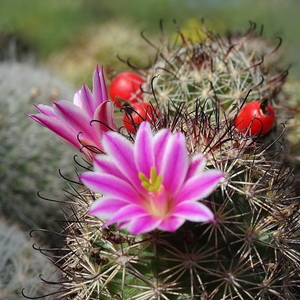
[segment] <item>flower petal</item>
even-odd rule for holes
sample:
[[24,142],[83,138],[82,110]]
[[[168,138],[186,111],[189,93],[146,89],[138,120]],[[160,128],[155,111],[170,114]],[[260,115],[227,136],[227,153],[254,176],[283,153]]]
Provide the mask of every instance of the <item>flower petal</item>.
[[108,97],[105,79],[104,75],[104,71],[103,66],[101,67],[100,72],[98,65],[97,65],[93,75],[93,88],[94,106],[94,110],[101,104],[106,101],[108,101]]
[[123,201],[110,197],[101,197],[94,201],[91,206],[90,209],[89,213],[93,215],[94,215],[100,219],[105,220],[110,219],[116,212],[117,211],[124,207],[127,203]]
[[201,174],[204,170],[204,168],[206,164],[206,157],[205,155],[201,153],[198,153],[196,154],[190,158],[191,161],[187,172],[186,179],[186,180],[198,174]]
[[92,120],[93,118],[94,112],[96,108],[96,107],[93,106],[93,96],[89,88],[85,85],[83,85],[81,89],[80,95],[81,99],[81,107],[84,112],[89,116],[89,120]]
[[94,171],[100,173],[106,173],[122,179],[125,181],[126,181],[126,176],[123,175],[117,167],[113,159],[108,155],[107,155],[99,154],[101,155],[97,155],[93,158],[94,166]]
[[151,178],[150,177],[151,166],[155,166],[154,157],[154,145],[153,136],[149,122],[142,122],[140,126],[139,127],[136,137],[134,151],[134,158],[136,166],[138,170],[138,172],[142,172],[147,178]]
[[81,92],[80,90],[76,92],[73,99],[73,104],[81,108],[82,108],[82,101],[81,96]]
[[213,221],[214,219],[214,215],[212,211],[206,206],[202,203],[199,202],[185,201],[176,206],[172,212],[172,215],[194,222],[200,222]]
[[176,216],[172,215],[166,219],[164,219],[158,227],[158,229],[165,231],[175,232],[177,229],[183,225],[186,219],[182,217],[178,216]]
[[188,168],[189,160],[186,145],[185,139],[184,135],[180,132],[176,132],[175,134],[170,136],[167,143],[164,151],[164,155],[161,164],[161,169],[160,173],[162,176],[162,182],[167,192],[168,192],[172,195],[176,194],[179,189],[181,189],[181,186],[185,179]]
[[158,218],[151,215],[144,215],[146,216],[133,217],[131,221],[126,224],[126,229],[132,234],[137,234],[146,233],[156,229],[162,221],[161,218]]
[[167,144],[168,139],[171,135],[171,134],[170,130],[164,129],[162,129],[157,132],[154,137],[154,145],[155,161],[155,165],[159,175],[161,172],[161,167],[164,156],[165,148]]
[[90,140],[94,140],[95,138],[95,133],[93,130],[92,126],[90,124],[91,120],[86,112],[85,113],[82,109],[70,102],[65,100],[61,100],[57,103],[54,103],[54,110],[58,116],[62,121],[63,119],[65,123],[77,133],[82,132],[83,134],[82,138]]
[[97,107],[95,111],[93,116],[93,120],[91,124],[96,131],[97,131],[99,136],[101,136],[102,132],[106,132],[110,130],[117,130],[117,128],[114,122],[114,120],[113,116],[114,110],[113,104],[109,101],[105,101]]
[[192,201],[203,199],[213,192],[213,191],[217,186],[220,181],[225,175],[221,171],[217,170],[209,170],[197,176],[195,176],[186,181],[182,188],[174,200],[174,203],[178,203],[183,202],[187,200]]
[[63,122],[59,119],[50,117],[46,115],[41,114],[38,114],[34,115],[28,115],[29,117],[45,127],[49,129],[59,136],[69,144],[73,145],[74,146],[78,149],[82,149],[82,146],[78,140],[77,137],[76,133]]
[[116,132],[109,132],[103,134],[102,143],[105,152],[109,154],[112,158],[114,160],[115,164],[124,176],[128,178],[128,182],[129,182],[134,186],[137,191],[143,193],[143,189],[141,185],[141,182],[138,176],[138,172],[135,165],[134,160],[134,147],[132,143],[120,134]]
[[113,217],[106,223],[106,226],[110,225],[114,223],[123,223],[125,222],[127,224],[131,222],[132,220],[136,220],[147,215],[147,212],[141,207],[137,205],[127,205],[125,206],[114,213]]
[[106,195],[131,203],[140,203],[140,196],[132,186],[127,182],[119,178],[109,174],[92,172],[85,172],[79,176],[83,183],[90,189],[98,193]]
[[58,119],[58,117],[55,112],[53,108],[54,107],[51,107],[47,105],[40,104],[38,105],[34,105],[36,108],[40,113],[50,117]]

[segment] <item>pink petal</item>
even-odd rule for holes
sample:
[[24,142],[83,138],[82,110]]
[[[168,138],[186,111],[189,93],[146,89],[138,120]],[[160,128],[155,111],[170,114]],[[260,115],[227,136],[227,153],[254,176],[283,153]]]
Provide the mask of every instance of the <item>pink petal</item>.
[[108,155],[107,155],[102,154],[98,155],[93,158],[94,172],[99,173],[106,173],[122,179],[126,181],[127,181],[127,177],[122,174],[115,164],[114,160]]
[[191,157],[191,162],[188,169],[186,177],[186,180],[193,176],[194,176],[203,172],[206,164],[206,157],[205,155],[201,153],[198,153]]
[[73,130],[68,127],[68,125],[58,119],[53,118],[45,115],[39,114],[35,115],[27,115],[31,118],[36,121],[40,124],[49,129],[74,146],[78,149],[82,149],[82,146],[78,140],[76,134]]
[[170,216],[162,221],[160,225],[159,224],[158,229],[165,231],[174,232],[180,227],[183,225],[186,220],[186,219],[179,216]]
[[126,224],[126,229],[132,234],[137,234],[146,233],[151,231],[157,229],[159,225],[161,222],[161,218],[158,218],[151,215],[143,215],[145,216],[136,217],[132,218],[132,220]]
[[86,112],[85,112],[80,108],[70,102],[65,100],[62,100],[57,103],[54,103],[54,110],[59,117],[60,119],[64,120],[65,123],[77,133],[82,132],[83,134],[82,138],[90,140],[92,140],[96,139],[95,137],[95,133],[93,130],[92,126],[90,124],[91,120]]
[[183,134],[178,132],[169,137],[164,153],[164,158],[163,156],[160,174],[162,175],[162,182],[166,190],[173,196],[180,188],[186,177],[186,172],[187,174],[189,160],[187,151],[185,138]]
[[174,200],[174,203],[178,203],[189,200],[189,201],[193,201],[202,199],[206,197],[214,191],[218,184],[220,180],[224,177],[224,173],[218,170],[212,169],[214,170],[209,170],[199,175],[193,177],[186,181],[182,188],[179,192]]
[[134,154],[135,163],[137,168],[139,172],[141,172],[148,178],[150,178],[150,173],[152,165],[153,166],[155,166],[154,157],[154,145],[153,136],[149,122],[142,122],[138,130],[135,141]]
[[108,96],[107,91],[103,67],[101,67],[100,72],[98,65],[97,65],[93,75],[93,90],[94,106],[95,110],[99,105],[108,100]]
[[81,108],[82,108],[82,101],[81,96],[81,92],[80,90],[76,92],[73,99],[73,104]]
[[154,145],[155,163],[156,167],[159,174],[161,173],[161,167],[164,157],[165,148],[168,140],[171,135],[171,134],[170,130],[164,129],[160,130],[154,135]]
[[109,153],[115,163],[115,164],[122,174],[127,177],[129,182],[134,186],[137,191],[144,192],[144,189],[142,188],[140,179],[138,177],[138,172],[135,165],[134,160],[134,145],[128,140],[120,134],[115,132],[108,132],[103,134],[102,144],[106,153]]
[[172,212],[172,215],[194,222],[202,222],[213,221],[214,219],[214,215],[212,211],[206,206],[203,204],[199,202],[186,201],[181,203],[174,208]]
[[39,111],[40,113],[50,117],[58,119],[58,117],[54,111],[53,107],[51,107],[47,105],[40,104],[38,105],[34,105]]
[[105,220],[110,219],[116,212],[117,211],[124,207],[127,203],[123,201],[119,200],[109,197],[101,197],[96,200],[96,201],[92,203],[89,213],[93,215],[94,215],[100,219]]
[[93,96],[89,88],[85,85],[83,85],[81,89],[80,95],[81,99],[81,107],[84,112],[88,114],[90,120],[94,119],[93,118],[94,112],[96,108],[93,104]]
[[104,195],[113,197],[117,199],[131,203],[136,203],[140,204],[141,199],[139,195],[133,187],[127,182],[119,178],[109,174],[101,173],[89,172],[85,172],[79,176],[83,183],[91,190]]
[[130,221],[129,224],[132,220],[136,220],[139,219],[147,214],[147,211],[141,207],[137,205],[128,205],[124,206],[120,209],[114,213],[113,217],[109,220],[108,221],[106,225],[107,226],[114,223],[121,223]]
[[103,134],[101,133],[104,132],[112,130],[117,130],[117,128],[114,122],[113,113],[114,113],[114,109],[113,104],[109,101],[105,101],[97,107],[95,111],[93,116],[93,120],[91,123],[93,127],[97,132],[99,136]]
[[[43,126],[49,128],[45,125],[44,124],[42,120],[43,117],[49,117],[41,114],[25,114],[26,116],[30,117],[30,118],[38,123]],[[50,118],[51,120],[51,117]]]

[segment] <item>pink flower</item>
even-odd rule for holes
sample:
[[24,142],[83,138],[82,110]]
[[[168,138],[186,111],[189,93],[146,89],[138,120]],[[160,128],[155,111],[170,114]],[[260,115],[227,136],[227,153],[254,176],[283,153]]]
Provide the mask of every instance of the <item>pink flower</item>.
[[61,100],[57,103],[53,103],[53,107],[41,104],[36,106],[40,113],[33,115],[27,115],[31,118],[54,132],[66,143],[78,149],[88,157],[94,156],[96,151],[103,150],[101,142],[103,133],[112,129],[116,129],[113,118],[113,104],[108,101],[108,97],[106,87],[103,68],[99,71],[97,66],[93,76],[93,92],[84,84],[81,90],[76,93],[74,97],[73,103],[65,100]]
[[188,154],[184,135],[180,132],[172,134],[170,130],[162,129],[153,136],[148,122],[143,122],[139,127],[134,145],[122,135],[115,132],[104,133],[102,142],[105,153],[94,157],[94,172],[85,172],[79,177],[90,190],[104,195],[91,204],[90,213],[103,220],[108,220],[105,225],[116,223],[133,234],[144,233],[157,229],[174,232],[187,220],[195,222],[201,222],[214,221],[214,216],[211,210],[202,203],[198,201],[206,197],[213,192],[224,175],[220,170],[204,170],[206,160],[204,154],[197,154],[191,157]]

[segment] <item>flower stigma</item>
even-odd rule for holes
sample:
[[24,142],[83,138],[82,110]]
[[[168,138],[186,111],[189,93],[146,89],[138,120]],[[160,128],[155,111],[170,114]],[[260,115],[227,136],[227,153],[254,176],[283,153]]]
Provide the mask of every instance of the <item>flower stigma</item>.
[[153,166],[152,165],[150,173],[150,177],[149,179],[141,172],[140,171],[138,175],[140,180],[141,180],[141,184],[144,188],[150,192],[157,192],[161,188],[162,176],[163,175],[157,175],[157,172],[155,167]]
[[141,185],[148,191],[145,204],[147,210],[156,216],[163,217],[167,215],[170,209],[170,201],[165,201],[169,199],[166,194],[165,189],[162,183],[162,175],[157,175],[156,167],[152,166],[150,173],[150,177],[148,180],[147,176],[140,172],[139,177],[141,181]]

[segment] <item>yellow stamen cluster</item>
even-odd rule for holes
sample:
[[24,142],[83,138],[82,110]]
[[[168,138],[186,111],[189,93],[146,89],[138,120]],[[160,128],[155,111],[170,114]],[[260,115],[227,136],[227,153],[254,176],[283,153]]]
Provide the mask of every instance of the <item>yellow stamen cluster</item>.
[[162,180],[162,175],[157,175],[157,172],[155,167],[153,165],[151,168],[150,174],[150,178],[148,179],[144,174],[140,172],[138,176],[141,181],[141,185],[147,190],[151,192],[156,192],[160,189]]

